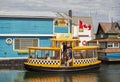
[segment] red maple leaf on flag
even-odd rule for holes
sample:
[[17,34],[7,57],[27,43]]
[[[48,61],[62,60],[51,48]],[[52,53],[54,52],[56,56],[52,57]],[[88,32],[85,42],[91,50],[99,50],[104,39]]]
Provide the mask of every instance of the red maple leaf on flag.
[[88,28],[88,30],[91,30],[91,25],[89,25]]
[[91,25],[86,24],[80,20],[79,23],[79,29],[88,28],[86,29],[91,30]]
[[79,28],[83,29],[83,23],[80,19],[79,24]]

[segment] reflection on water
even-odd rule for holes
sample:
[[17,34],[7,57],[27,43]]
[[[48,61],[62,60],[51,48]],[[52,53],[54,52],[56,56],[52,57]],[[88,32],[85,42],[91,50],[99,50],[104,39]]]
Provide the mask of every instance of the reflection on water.
[[84,71],[77,73],[79,72],[75,73],[60,73],[62,74],[56,73],[52,74],[48,73],[32,72],[27,71],[23,70],[0,70],[0,82],[119,82],[120,80],[120,64],[114,64],[112,65],[101,65],[103,66],[99,69],[101,70],[98,70]]
[[15,70],[14,71],[6,70],[2,70],[0,73],[0,82],[92,82],[90,81],[94,82],[98,82],[98,78],[96,74],[94,73],[74,73],[60,74],[54,74],[56,73],[52,74],[48,74],[36,72],[19,71]]
[[89,74],[85,75],[77,75],[72,77],[72,82],[80,82],[78,81],[87,82],[98,82],[98,78],[96,74]]
[[49,74],[35,73],[26,72],[25,78],[23,78],[27,80],[27,82],[80,82],[78,81],[85,82],[92,82],[90,81],[94,82],[98,82],[98,78],[96,74],[94,73],[85,73],[87,74],[83,73],[85,74],[79,73],[74,73],[60,74]]

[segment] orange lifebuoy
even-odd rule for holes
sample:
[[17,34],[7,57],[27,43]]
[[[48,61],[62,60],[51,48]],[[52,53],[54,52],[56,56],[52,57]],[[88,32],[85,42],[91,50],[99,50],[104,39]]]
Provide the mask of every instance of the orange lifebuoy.
[[82,41],[82,45],[86,45],[88,43],[85,41],[86,40]]

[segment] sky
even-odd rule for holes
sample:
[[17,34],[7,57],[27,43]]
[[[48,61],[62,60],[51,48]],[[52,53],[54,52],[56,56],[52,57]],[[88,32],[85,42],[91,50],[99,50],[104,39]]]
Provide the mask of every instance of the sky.
[[27,11],[48,11],[59,12],[63,12],[68,13],[68,10],[72,10],[73,14],[73,15],[82,16],[91,16],[93,20],[93,23],[94,27],[97,27],[98,22],[111,22],[111,20],[112,18],[114,22],[120,22],[120,0],[0,0],[0,11],[24,11],[22,12]]

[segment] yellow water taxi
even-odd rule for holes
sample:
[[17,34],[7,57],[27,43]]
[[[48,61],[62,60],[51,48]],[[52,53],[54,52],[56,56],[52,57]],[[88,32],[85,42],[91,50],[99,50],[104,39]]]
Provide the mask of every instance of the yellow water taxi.
[[70,34],[64,34],[64,35],[57,37],[57,36],[51,39],[52,45],[53,46],[47,47],[31,47],[27,48],[29,49],[28,59],[27,62],[24,62],[24,66],[27,70],[38,71],[57,72],[69,72],[85,70],[94,69],[99,68],[100,66],[101,61],[99,59],[98,61],[97,51],[96,53],[98,47],[100,46],[79,46],[79,39],[72,38],[72,35]]

